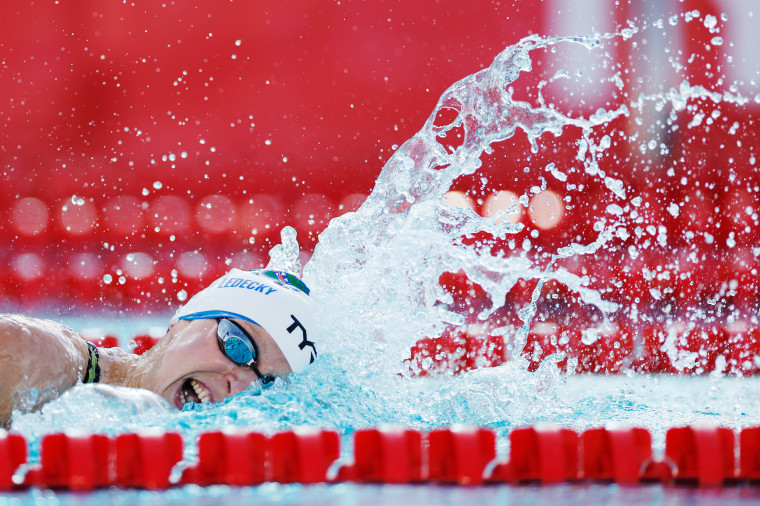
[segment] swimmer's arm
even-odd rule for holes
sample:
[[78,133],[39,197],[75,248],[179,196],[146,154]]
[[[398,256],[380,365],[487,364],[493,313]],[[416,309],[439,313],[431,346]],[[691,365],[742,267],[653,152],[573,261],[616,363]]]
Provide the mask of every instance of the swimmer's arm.
[[64,326],[48,320],[43,320],[16,315],[1,314],[0,319],[0,426],[8,426],[13,409],[32,411],[74,385],[81,377],[86,366],[87,347],[84,341],[76,333]]

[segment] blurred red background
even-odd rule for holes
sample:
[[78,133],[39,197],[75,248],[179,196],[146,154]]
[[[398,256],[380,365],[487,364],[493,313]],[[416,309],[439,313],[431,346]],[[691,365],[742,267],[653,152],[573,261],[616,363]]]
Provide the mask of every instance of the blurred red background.
[[[614,32],[631,19],[641,28],[661,20],[667,30],[651,31],[635,43],[610,43],[611,58],[622,70],[623,90],[610,102],[614,86],[555,89],[554,100],[573,112],[585,114],[632,100],[651,83],[656,90],[676,86],[684,79],[720,92],[736,90],[752,98],[760,63],[753,47],[753,18],[760,14],[750,0],[672,0],[651,4],[607,0],[487,1],[342,1],[218,2],[214,1],[134,2],[107,0],[74,2],[7,0],[0,15],[0,169],[2,177],[0,224],[0,293],[7,308],[27,308],[49,303],[84,308],[176,305],[179,287],[191,293],[230,266],[259,267],[282,225],[294,225],[308,253],[332,216],[358,207],[393,150],[420,129],[442,92],[454,82],[490,64],[500,51],[529,34],[560,35]],[[612,146],[599,161],[603,169],[624,182],[630,196],[643,195],[647,223],[667,223],[670,236],[666,250],[651,249],[653,256],[685,257],[694,252],[700,260],[679,289],[683,300],[712,298],[724,282],[734,280],[745,289],[732,292],[730,303],[755,304],[758,253],[757,99],[745,104],[706,104],[718,114],[705,128],[664,131],[637,125],[632,117],[618,119],[597,135],[612,134]],[[462,178],[454,188],[465,192],[479,212],[484,212],[490,194],[504,190],[521,194],[537,182],[536,171],[526,174],[524,167],[542,168],[551,160],[563,171],[575,163],[577,132],[568,131],[559,140],[542,138],[542,150],[532,155],[523,134],[497,146],[475,178]],[[595,237],[592,216],[608,205],[609,196],[591,187],[556,226],[542,229],[534,244],[549,249],[575,238],[590,242]],[[600,273],[598,283],[607,287],[625,244],[588,266],[572,266]],[[649,290],[651,280],[629,278],[624,281],[634,288],[619,296],[627,303],[640,296],[640,305],[663,305]],[[536,55],[536,68],[554,70],[577,63]],[[712,242],[689,235],[689,230],[711,230]],[[645,258],[634,269],[656,268],[660,259]],[[548,177],[549,189],[562,196],[566,186]],[[66,289],[49,292],[39,288],[44,279]],[[684,13],[699,10],[698,20],[684,23]],[[704,23],[707,15],[715,15],[717,32]],[[649,137],[657,140],[655,150],[640,147]],[[527,237],[537,223],[524,216]],[[680,16],[678,25],[667,29],[672,15]],[[678,217],[667,211],[670,204],[679,206]],[[539,78],[527,75],[528,90]],[[673,60],[684,66],[676,73]]]

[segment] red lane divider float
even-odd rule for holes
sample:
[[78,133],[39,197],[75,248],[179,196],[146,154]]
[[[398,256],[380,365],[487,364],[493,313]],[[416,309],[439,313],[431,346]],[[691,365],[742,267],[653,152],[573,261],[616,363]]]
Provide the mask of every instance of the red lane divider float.
[[652,460],[651,435],[647,430],[639,428],[627,429],[612,429],[600,428],[585,431],[581,436],[581,444],[584,450],[582,466],[584,478],[593,481],[608,481],[628,485],[640,482],[644,476],[641,469]]
[[422,445],[423,439],[422,434],[416,431],[397,428],[362,429],[354,433],[354,465],[344,467],[341,474],[343,478],[368,483],[418,483],[424,480],[422,459],[423,453]]
[[739,478],[745,480],[749,480],[760,484],[760,427],[754,428],[746,428],[741,431],[740,436],[740,463]]
[[8,491],[14,489],[15,485],[12,479],[14,473],[27,459],[26,442],[23,437],[17,434],[4,434],[0,432],[0,491]]
[[26,442],[19,434],[0,433],[0,492],[32,487],[84,491],[111,486],[159,490],[183,484],[249,486],[270,482],[311,484],[343,482],[366,483],[436,483],[474,486],[493,484],[600,482],[634,485],[645,482],[680,485],[719,486],[732,483],[760,484],[760,427],[742,429],[737,462],[734,431],[720,427],[679,427],[668,430],[663,458],[653,457],[650,432],[642,428],[598,428],[579,433],[569,429],[550,427],[516,428],[509,433],[509,458],[497,453],[497,435],[488,428],[457,426],[424,433],[402,428],[362,429],[353,434],[353,461],[340,453],[340,436],[336,431],[302,428],[271,435],[236,430],[203,433],[199,438],[197,460],[183,460],[183,440],[178,433],[123,434],[114,438],[103,435],[50,434],[42,438],[38,463],[27,463]]
[[182,479],[182,483],[192,483],[204,486],[216,484],[224,484],[237,486],[254,485],[263,483],[271,478],[266,464],[269,452],[269,440],[264,434],[239,432],[231,433],[216,431],[201,434],[198,443],[198,464],[185,470]]
[[183,445],[181,435],[174,433],[152,435],[126,434],[118,436],[115,441],[115,475],[114,484],[123,487],[153,489],[164,489],[169,487],[171,470],[182,459]]
[[294,431],[276,434],[270,439],[271,450],[270,459],[272,470],[272,481],[283,483],[316,483],[328,481],[328,471],[332,464],[338,459],[340,451],[340,440],[337,432],[307,428]]
[[471,428],[458,427],[450,429],[434,430],[428,434],[428,480],[448,484],[471,485],[479,485],[484,482],[486,467],[496,458],[495,442],[497,437],[491,430],[480,428]]
[[701,485],[712,486],[717,486],[736,478],[734,454],[734,434],[732,430],[727,428],[684,427],[669,429],[666,435],[666,445],[665,458],[673,463],[674,471],[674,479],[678,482],[695,482]]
[[32,469],[26,474],[26,484],[44,488],[59,488],[77,491],[103,487],[111,485],[110,468],[113,441],[105,435],[89,435],[73,436],[59,433],[46,435],[41,439],[40,466]]
[[[532,325],[520,354],[529,361],[528,370],[535,371],[550,355],[561,354],[565,356],[556,363],[565,372],[573,358],[575,373],[615,374],[628,370],[646,373],[706,374],[714,371],[741,376],[754,375],[760,373],[760,328],[742,321],[723,325],[713,323],[701,325],[659,324],[606,326],[599,329],[583,328],[576,323],[563,325],[542,321]],[[508,346],[518,330],[516,326],[507,332],[497,325],[492,328],[482,325],[466,325],[444,333],[441,337],[420,339],[411,349],[408,364],[413,374],[426,375],[441,373],[459,373],[480,367],[497,366],[512,358],[515,351]]]
[[559,428],[538,428],[531,427],[515,429],[510,434],[510,460],[506,475],[510,481],[525,482],[539,482],[543,484],[549,484],[571,481],[577,481],[580,477],[578,465],[579,445],[578,434],[572,430]]

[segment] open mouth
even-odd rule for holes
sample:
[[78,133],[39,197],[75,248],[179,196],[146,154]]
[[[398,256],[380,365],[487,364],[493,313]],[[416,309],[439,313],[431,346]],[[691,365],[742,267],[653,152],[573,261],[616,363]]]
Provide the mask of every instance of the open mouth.
[[182,405],[189,403],[207,403],[212,402],[211,394],[206,386],[192,378],[188,378],[182,385],[179,394],[179,400]]

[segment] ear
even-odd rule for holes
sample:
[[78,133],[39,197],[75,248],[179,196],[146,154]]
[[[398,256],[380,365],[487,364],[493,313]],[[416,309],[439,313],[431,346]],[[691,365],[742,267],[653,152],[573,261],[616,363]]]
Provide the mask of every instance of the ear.
[[169,323],[165,337],[168,337],[176,333],[186,326],[192,322],[191,320],[181,320],[174,317]]
[[169,323],[165,336],[158,340],[157,345],[163,345],[160,347],[165,347],[169,344],[176,338],[177,334],[188,322],[183,320],[172,319]]

